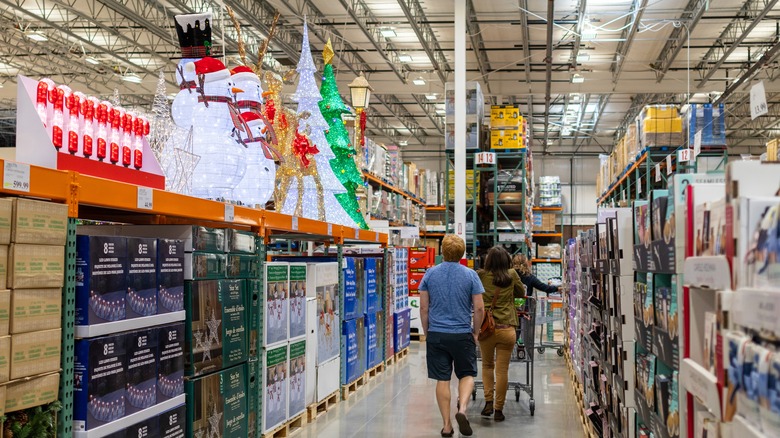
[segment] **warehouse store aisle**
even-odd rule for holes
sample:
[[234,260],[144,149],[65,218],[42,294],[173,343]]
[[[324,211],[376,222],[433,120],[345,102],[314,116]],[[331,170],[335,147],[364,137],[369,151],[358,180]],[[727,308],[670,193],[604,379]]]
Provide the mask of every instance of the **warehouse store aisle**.
[[[441,423],[434,395],[435,383],[427,378],[425,363],[425,343],[412,342],[409,356],[390,368],[348,400],[339,403],[336,408],[319,417],[316,422],[305,427],[300,436],[313,438],[382,437],[438,437]],[[562,438],[581,438],[585,435],[579,419],[578,408],[564,359],[549,351],[543,355],[536,355],[535,384],[534,392],[536,407],[535,416],[530,416],[528,409],[528,396],[523,392],[519,403],[514,401],[514,392],[510,389],[504,412],[507,418],[505,422],[499,423],[478,416],[485,402],[480,388],[476,400],[469,407],[469,417],[476,437],[537,436],[552,436]],[[524,380],[525,366],[520,364],[512,364],[510,368],[510,380]]]

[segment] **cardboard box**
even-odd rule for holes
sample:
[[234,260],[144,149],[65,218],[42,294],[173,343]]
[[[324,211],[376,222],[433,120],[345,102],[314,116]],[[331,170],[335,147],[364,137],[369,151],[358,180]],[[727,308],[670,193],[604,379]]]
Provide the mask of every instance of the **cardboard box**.
[[248,356],[247,331],[247,314],[245,298],[245,282],[241,280],[203,280],[187,282],[185,286],[185,298],[187,315],[186,322],[186,352],[185,356],[186,372],[187,376],[197,376],[230,367],[246,360]]
[[126,316],[127,264],[127,239],[123,237],[78,235],[77,239],[76,278],[76,325],[89,325],[124,320]]
[[0,198],[0,245],[8,245],[11,241],[11,233],[13,218],[13,198]]
[[248,437],[254,437],[259,436],[259,431],[261,427],[260,421],[262,417],[260,411],[262,404],[262,394],[259,387],[262,383],[259,378],[260,374],[261,363],[258,357],[252,357],[247,361],[248,379],[248,400],[247,404],[248,410],[248,428],[247,426]]
[[250,357],[257,357],[262,337],[263,319],[264,317],[262,309],[263,295],[263,281],[256,279],[247,279],[246,283],[248,314],[249,342],[248,347]]
[[[316,337],[316,364],[319,365],[339,356],[339,343],[340,335],[338,267],[336,263],[315,264],[316,273],[316,327],[315,331]],[[308,272],[313,272],[311,264]]]
[[381,273],[377,268],[381,269],[381,259],[375,258],[366,258],[364,262],[365,274],[365,306],[364,313],[374,313],[381,310],[381,299],[378,288],[378,277]]
[[287,343],[289,332],[289,322],[288,318],[289,314],[289,265],[284,262],[269,262],[264,264],[265,268],[265,275],[263,323],[264,323],[263,329],[264,345],[268,347],[283,343]]
[[227,254],[227,269],[226,274],[227,278],[244,278],[242,279],[256,278],[260,278],[260,269],[261,261],[259,257],[255,255],[239,254]]
[[176,239],[158,239],[157,246],[157,282],[159,287],[158,294],[158,314],[174,312],[180,311],[184,309],[184,268],[185,262],[184,241]]
[[159,327],[152,329],[157,331],[157,394],[156,398],[158,403],[174,398],[184,393],[184,376],[185,364],[184,351],[186,347],[185,339],[186,339],[184,322]]
[[7,284],[9,288],[37,288],[62,287],[64,283],[64,246],[19,244],[12,244],[9,251],[8,264],[9,268]]
[[287,421],[288,417],[288,371],[289,367],[288,356],[288,345],[286,344],[270,349],[264,349],[263,366],[262,372],[263,384],[262,390],[263,394],[262,405],[262,432],[264,433],[272,430]]
[[27,380],[11,383],[4,387],[0,387],[5,389],[5,413],[7,413],[29,408],[44,405],[58,400],[60,373],[54,373]]
[[227,252],[249,254],[255,255],[257,252],[257,245],[256,240],[257,236],[253,233],[248,231],[243,231],[231,229],[226,229],[227,243]]
[[127,238],[128,257],[127,268],[127,281],[128,289],[126,299],[126,319],[148,316],[157,314],[157,239],[151,238]]
[[359,343],[357,329],[357,323],[358,319],[342,321],[341,342],[346,355],[342,357],[342,366],[344,370],[343,376],[342,385],[347,385],[360,377],[360,369],[362,368],[359,364]]
[[[10,333],[15,334],[43,330],[61,328],[62,289],[15,289],[12,294],[9,290],[7,295],[11,297],[10,308]],[[4,292],[0,291],[1,298]]]
[[125,403],[126,416],[157,404],[157,388],[158,340],[158,328],[152,328],[131,332],[124,335],[126,344],[125,369],[127,373]]
[[355,320],[356,324],[357,343],[358,353],[356,375],[358,377],[362,376],[366,370],[367,350],[367,331],[364,317],[360,317]]
[[226,230],[192,225],[95,225],[93,226],[79,226],[78,230],[79,234],[86,234],[98,236],[124,236],[160,238],[180,240],[184,241],[184,249],[187,253],[198,251],[220,253],[226,252]]
[[289,340],[299,340],[305,338],[306,334],[306,299],[307,293],[306,289],[307,269],[307,265],[302,263],[291,263],[289,269],[289,331]]
[[219,279],[226,278],[227,260],[227,255],[222,253],[199,252],[185,253],[185,280],[198,280]]
[[7,283],[8,270],[9,266],[8,264],[9,246],[7,245],[0,245],[0,287],[6,287]]
[[306,340],[301,341],[289,344],[289,389],[288,418],[293,418],[306,410],[306,401],[305,399],[307,383],[306,378]]
[[523,141],[522,130],[519,128],[508,128],[506,129],[494,129],[490,131],[490,146],[491,150],[516,149],[521,149],[525,147]]
[[410,345],[410,309],[405,310],[399,311],[394,313],[394,340],[395,352],[397,353]]
[[60,369],[61,337],[62,333],[60,329],[56,329],[12,335],[11,350],[10,379],[16,379],[56,371]]
[[11,336],[2,336],[0,339],[0,383],[6,382],[10,380],[10,370],[11,348]]
[[159,430],[160,422],[157,416],[152,417],[127,427],[124,431],[124,438],[141,438],[161,436]]
[[366,314],[364,323],[365,329],[365,339],[366,343],[365,347],[366,357],[366,361],[365,366],[366,370],[372,368],[380,363],[382,359],[380,354],[378,342],[379,338],[378,334],[377,313],[372,313],[370,314]]
[[493,105],[491,106],[490,123],[490,128],[515,127],[521,126],[523,118],[520,114],[519,108],[515,106]]
[[548,259],[557,259],[561,258],[561,248],[560,244],[550,244],[546,245],[537,245],[537,258]]
[[318,403],[322,401],[339,390],[339,376],[340,358],[336,357],[328,361],[320,364],[319,363],[316,370],[317,382],[316,399]]
[[363,260],[352,257],[348,257],[344,259],[343,267],[344,275],[344,319],[354,319],[362,316],[364,307],[364,285],[361,279],[364,277],[363,268]]
[[305,389],[305,396],[306,406],[316,403],[316,388],[317,344],[317,324],[318,320],[317,303],[316,298],[307,298],[306,303],[307,310],[306,315],[306,344],[305,379],[307,383]]
[[61,204],[22,198],[14,198],[14,204],[11,234],[11,241],[15,243],[22,243],[44,245],[53,245],[64,246],[67,240],[68,208],[67,204]]
[[248,375],[247,365],[245,363],[207,375],[198,377],[186,382],[186,396],[187,422],[188,429],[187,436],[247,437]]
[[11,291],[7,289],[0,289],[0,336],[7,336],[10,332],[11,295]]
[[[157,417],[160,437],[169,438],[185,438],[186,434],[186,405],[182,404],[182,405],[162,413]],[[153,435],[149,435],[149,438],[153,438]]]
[[126,395],[127,374],[125,369],[126,363],[126,338],[122,334],[103,337],[76,340],[74,372],[75,371],[73,425],[74,431],[86,431],[124,417],[126,413],[126,407],[124,399]]

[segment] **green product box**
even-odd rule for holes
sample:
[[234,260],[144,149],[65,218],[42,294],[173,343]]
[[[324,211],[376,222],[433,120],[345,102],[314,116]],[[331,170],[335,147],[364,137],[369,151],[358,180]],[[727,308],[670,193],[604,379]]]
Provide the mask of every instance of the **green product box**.
[[200,226],[192,226],[191,238],[192,251],[221,252],[226,252],[226,230],[222,229],[217,229]]
[[226,278],[227,259],[227,255],[222,253],[194,252],[185,255],[185,280],[195,280],[218,279]]
[[236,437],[248,437],[248,378],[247,363],[238,365],[212,374],[187,380],[185,384],[187,401],[187,418],[188,436],[193,437],[203,436]]
[[306,299],[307,293],[306,289],[307,283],[307,264],[303,263],[291,263],[289,270],[289,338],[290,340],[305,338],[306,334]]
[[240,278],[245,279],[254,278],[258,278],[260,273],[260,258],[254,255],[238,254],[227,254],[227,269],[226,274],[228,278]]
[[232,253],[252,254],[256,254],[257,250],[257,245],[256,236],[253,232],[228,229],[227,232],[227,252]]
[[263,302],[263,330],[264,346],[269,346],[288,342],[289,318],[289,267],[288,263],[282,262],[269,262],[264,263],[265,269],[265,282]]
[[185,282],[186,334],[186,351],[185,360],[186,374],[195,376],[213,372],[243,362],[247,359],[247,319],[245,282],[241,280],[202,280]]
[[249,353],[250,357],[256,357],[258,354],[259,343],[262,338],[263,320],[262,304],[264,299],[263,288],[263,279],[248,279],[246,283],[247,299],[249,324]]
[[292,418],[302,413],[306,410],[306,402],[305,397],[306,389],[306,385],[312,383],[306,382],[306,362],[305,358],[306,348],[306,340],[300,341],[289,344],[289,375],[288,418]]
[[256,431],[261,430],[261,418],[262,394],[259,390],[260,374],[261,364],[257,358],[251,358],[247,363],[248,369],[248,436],[251,437],[256,436]]

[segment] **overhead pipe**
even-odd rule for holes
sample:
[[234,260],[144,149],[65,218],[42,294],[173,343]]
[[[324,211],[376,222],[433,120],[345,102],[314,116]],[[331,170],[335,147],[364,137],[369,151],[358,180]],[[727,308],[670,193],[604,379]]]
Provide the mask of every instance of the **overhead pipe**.
[[553,20],[554,10],[554,0],[548,0],[547,23],[547,45],[545,62],[546,64],[546,75],[545,98],[545,123],[544,146],[544,153],[547,155],[549,134],[549,115],[551,95],[552,54],[552,44],[553,28],[554,24]]

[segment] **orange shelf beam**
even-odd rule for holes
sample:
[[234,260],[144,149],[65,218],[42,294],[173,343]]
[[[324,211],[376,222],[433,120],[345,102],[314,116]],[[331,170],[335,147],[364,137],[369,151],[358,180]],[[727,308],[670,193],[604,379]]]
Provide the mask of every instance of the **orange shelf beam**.
[[556,237],[560,238],[563,237],[562,233],[533,233],[533,237]]
[[626,178],[630,175],[645,161],[647,157],[647,153],[643,153],[640,157],[615,183],[603,196],[599,198],[598,203],[599,205],[605,201],[622,183]]
[[534,206],[532,211],[544,211],[561,212],[563,211],[563,207],[540,207]]
[[532,258],[532,263],[539,263],[543,262],[548,263],[562,263],[562,259],[544,259],[534,258],[533,260]]
[[428,211],[446,211],[447,209],[447,207],[443,206],[427,206],[424,208]]
[[411,200],[415,203],[419,205],[424,206],[423,201],[415,197],[411,196],[405,192],[397,188],[386,183],[380,179],[369,173],[363,172],[364,177],[371,182],[380,186],[387,190],[395,193],[405,197]]
[[444,237],[445,235],[445,233],[439,232],[421,232],[421,235],[425,237]]

